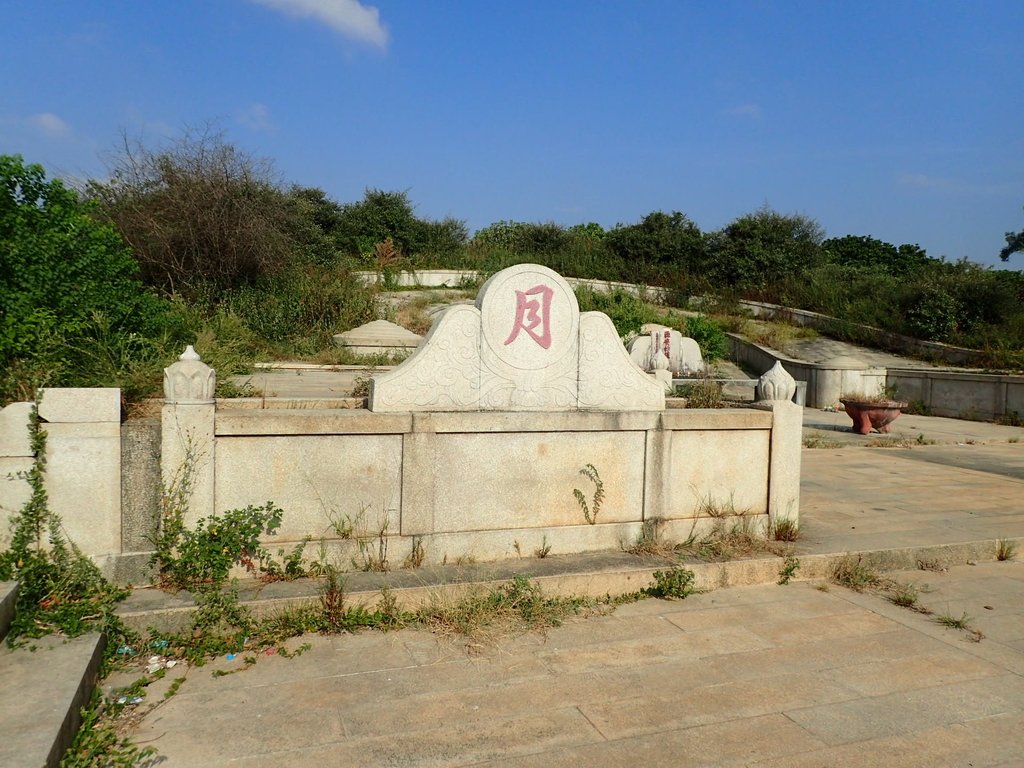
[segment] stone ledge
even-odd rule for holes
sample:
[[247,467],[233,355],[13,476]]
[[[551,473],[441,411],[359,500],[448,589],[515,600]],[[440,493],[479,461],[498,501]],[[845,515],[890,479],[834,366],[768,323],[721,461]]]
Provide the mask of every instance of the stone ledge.
[[[580,555],[552,556],[542,559],[529,557],[490,563],[438,566],[382,573],[346,573],[346,604],[372,607],[379,600],[381,587],[387,586],[402,608],[414,610],[435,600],[454,600],[475,590],[488,590],[523,574],[540,585],[546,595],[603,597],[631,593],[650,585],[655,571],[678,565],[694,572],[694,586],[703,592],[735,586],[777,583],[783,563],[782,557],[766,556],[720,562],[673,562],[664,558],[637,556],[622,552],[605,552]],[[801,563],[791,582],[826,580],[835,564],[850,556],[861,556],[867,564],[883,572],[916,567],[917,559],[933,559],[945,565],[993,560],[992,540],[956,544],[858,552],[828,553],[794,553]],[[142,632],[150,627],[162,632],[180,632],[189,629],[195,603],[187,592],[169,594],[153,589],[136,590],[121,606],[117,613],[130,629]],[[257,617],[273,616],[283,610],[318,601],[320,579],[268,584],[242,583],[241,598]]]
[[534,412],[452,412],[380,413],[359,409],[260,409],[247,405],[218,409],[216,420],[216,436],[348,434],[451,433],[500,432],[564,432],[668,430],[675,431],[771,429],[772,413],[753,409],[682,409],[667,411],[612,412],[608,411]]
[[379,414],[361,409],[301,410],[219,410],[216,416],[216,436],[352,434],[399,434],[411,431],[412,419],[410,414],[395,413]]
[[42,390],[42,397],[39,407],[39,416],[43,421],[50,422],[121,423],[121,393],[119,388],[47,388]]
[[88,701],[96,682],[105,642],[103,635],[93,633],[71,639],[50,636],[32,640],[32,650],[25,648],[0,651],[0,766],[58,766],[64,753],[70,745],[82,721],[81,709]]

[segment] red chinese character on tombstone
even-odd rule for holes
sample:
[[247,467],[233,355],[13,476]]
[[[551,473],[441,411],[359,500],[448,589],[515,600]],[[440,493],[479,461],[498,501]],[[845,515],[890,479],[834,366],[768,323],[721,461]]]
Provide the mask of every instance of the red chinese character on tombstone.
[[[554,291],[551,287],[539,284],[525,291],[516,290],[516,315],[513,327],[504,345],[510,345],[519,335],[520,331],[524,331],[544,349],[549,349],[551,345],[550,310]],[[539,325],[541,329],[540,333],[535,332]],[[539,296],[541,300],[532,297]]]

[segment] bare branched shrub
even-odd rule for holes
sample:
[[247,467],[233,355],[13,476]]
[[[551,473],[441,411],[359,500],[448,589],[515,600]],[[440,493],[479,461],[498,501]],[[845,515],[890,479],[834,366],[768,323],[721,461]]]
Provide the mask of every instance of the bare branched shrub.
[[223,134],[209,127],[196,131],[188,131],[165,147],[153,148],[124,136],[120,148],[108,158],[109,179],[89,182],[85,193],[99,203],[102,212],[119,230],[134,252],[144,281],[168,293],[196,293],[200,287],[231,288],[291,265],[302,250],[294,237],[298,227],[296,202],[281,189],[270,161],[256,157],[227,142]]

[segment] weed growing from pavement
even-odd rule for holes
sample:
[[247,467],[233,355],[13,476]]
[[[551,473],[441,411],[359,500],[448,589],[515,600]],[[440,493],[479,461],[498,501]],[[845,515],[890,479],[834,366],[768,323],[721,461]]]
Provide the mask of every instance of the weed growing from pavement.
[[652,585],[642,590],[642,594],[652,597],[664,599],[684,599],[697,591],[694,585],[695,575],[693,571],[677,566],[675,566],[665,571],[655,571],[653,575],[654,581]]
[[889,580],[884,583],[886,599],[898,606],[911,609],[923,614],[929,614],[932,612],[919,603],[919,596],[922,590],[917,584]]
[[878,586],[881,582],[881,578],[874,569],[864,562],[860,556],[854,557],[848,556],[834,563],[830,571],[830,578],[832,582],[846,587],[858,592]]
[[544,535],[541,546],[534,551],[534,555],[539,559],[544,559],[550,554],[551,546]]
[[770,523],[768,534],[770,539],[781,542],[794,542],[800,539],[800,535],[799,524],[793,519],[789,517],[785,517],[776,520]]
[[664,535],[665,519],[658,517],[651,517],[642,523],[640,532],[631,546],[625,547],[625,551],[638,556],[649,556],[672,557],[677,553],[678,545],[674,542],[668,541]]
[[810,449],[834,449],[842,447],[842,443],[819,434],[811,434],[803,439],[803,447]]
[[971,618],[964,612],[959,618],[955,617],[950,614],[943,614],[935,616],[935,621],[944,627],[964,630],[968,628]]
[[791,555],[785,558],[784,563],[779,573],[779,579],[777,583],[780,585],[787,585],[800,567],[799,559]]
[[872,439],[865,443],[865,447],[884,448],[912,448],[916,446],[933,445],[937,441],[927,438],[921,433],[916,438],[893,436],[885,436]]
[[369,536],[361,536],[356,539],[360,560],[353,559],[352,565],[360,570],[370,572],[386,572],[390,570],[390,563],[388,559],[389,535],[390,520],[386,509],[382,514],[380,522],[373,534]]
[[1014,558],[1017,550],[1016,542],[1008,539],[1001,538],[996,541],[996,557],[997,561],[1007,561]]
[[413,536],[410,553],[405,559],[403,563],[403,567],[411,569],[416,569],[421,567],[425,561],[426,555],[425,547],[421,536]]

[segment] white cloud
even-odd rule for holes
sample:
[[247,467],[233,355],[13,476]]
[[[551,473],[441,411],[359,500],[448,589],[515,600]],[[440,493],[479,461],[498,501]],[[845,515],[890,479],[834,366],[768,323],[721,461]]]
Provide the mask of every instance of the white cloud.
[[265,104],[259,103],[253,103],[239,114],[237,119],[242,124],[255,131],[271,132],[277,129],[271,118],[269,109]]
[[251,1],[296,17],[313,19],[324,24],[345,36],[361,40],[383,49],[387,47],[388,39],[388,30],[380,23],[380,14],[376,7],[363,5],[359,0],[253,0]]
[[33,115],[27,118],[27,122],[32,126],[41,131],[46,136],[54,139],[65,138],[71,135],[71,127],[56,114],[46,112]]
[[744,117],[758,119],[762,118],[762,110],[759,105],[751,103],[738,105],[728,110],[726,114],[737,117]]

